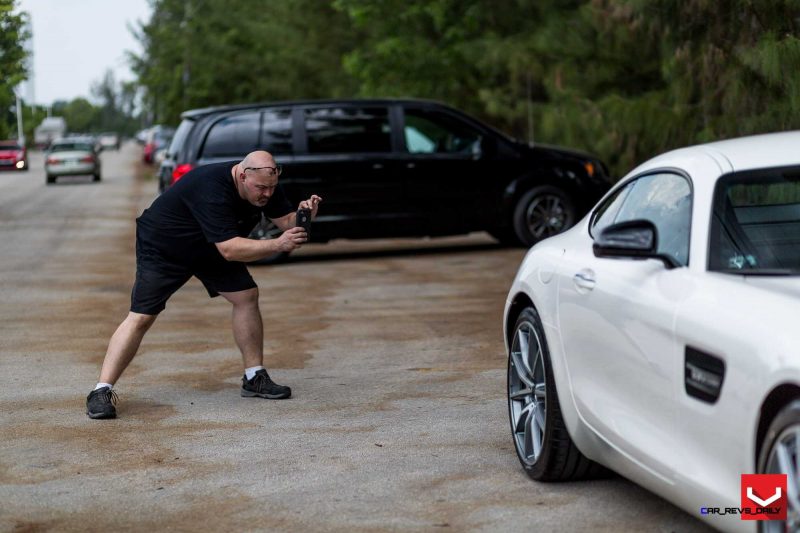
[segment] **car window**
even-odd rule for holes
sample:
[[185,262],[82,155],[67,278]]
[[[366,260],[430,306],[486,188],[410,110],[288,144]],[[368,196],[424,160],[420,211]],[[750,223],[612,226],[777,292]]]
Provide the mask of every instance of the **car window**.
[[75,150],[80,151],[91,151],[94,149],[93,145],[86,143],[61,143],[52,145],[50,152],[67,151],[71,151]]
[[383,107],[352,108],[348,107],[311,108],[305,111],[305,127],[308,139],[308,153],[348,153],[371,152],[391,152],[391,131],[389,123],[388,110]]
[[173,157],[177,156],[180,149],[184,144],[187,137],[195,122],[194,120],[184,119],[180,124],[175,132],[175,133],[168,149],[168,153]]
[[682,265],[688,265],[690,234],[692,194],[690,184],[685,177],[670,173],[661,173],[644,176],[631,182],[614,196],[606,201],[596,213],[591,232],[596,237],[607,225],[638,219],[650,220],[656,227],[658,234],[658,252],[672,256]]
[[262,148],[273,154],[291,154],[293,150],[292,143],[292,130],[291,109],[270,109],[263,112],[260,144]]
[[467,154],[476,155],[480,153],[480,143],[482,137],[478,131],[458,120],[443,114],[421,110],[407,109],[405,115],[404,134],[406,149],[409,153],[428,154]]
[[719,179],[716,185],[710,230],[709,269],[713,271],[767,273],[778,271],[785,273],[800,273],[800,169],[770,169],[730,174]]
[[593,215],[593,221],[590,227],[590,234],[594,237],[598,236],[606,226],[613,224],[626,197],[633,187],[633,181],[627,185],[617,190],[598,207]]
[[235,114],[225,117],[214,124],[208,134],[202,152],[202,157],[210,157],[241,156],[259,148],[258,141],[260,126],[260,112],[255,112]]

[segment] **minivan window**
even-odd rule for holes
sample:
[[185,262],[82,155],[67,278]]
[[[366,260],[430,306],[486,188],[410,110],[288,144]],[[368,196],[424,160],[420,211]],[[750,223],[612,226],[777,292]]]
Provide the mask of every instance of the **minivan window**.
[[273,154],[292,154],[292,130],[291,109],[268,109],[263,112],[261,136],[261,147]]
[[258,149],[258,140],[260,125],[260,112],[250,112],[227,116],[213,125],[207,136],[202,153],[203,158],[214,157],[233,156],[238,157]]
[[175,133],[168,149],[168,154],[172,157],[177,156],[178,152],[183,145],[186,138],[194,125],[194,120],[184,119],[180,124],[175,132]]
[[308,153],[348,153],[371,152],[391,152],[391,133],[387,108],[381,107],[366,107],[362,108],[342,107],[306,109],[305,113],[305,127],[308,138]]
[[481,135],[466,124],[442,114],[420,110],[406,109],[405,114],[404,134],[407,151],[411,153],[428,154],[440,153],[451,154],[469,154],[476,155],[480,153],[480,147]]

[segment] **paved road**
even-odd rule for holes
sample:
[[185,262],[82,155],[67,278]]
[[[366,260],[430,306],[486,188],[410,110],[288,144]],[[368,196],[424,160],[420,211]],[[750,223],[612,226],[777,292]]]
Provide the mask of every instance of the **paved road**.
[[120,152],[104,152],[103,181],[96,184],[79,177],[45,187],[41,154],[33,153],[31,172],[0,175],[0,531],[202,530],[281,531],[706,531],[701,522],[621,478],[581,483],[541,484],[530,481],[518,465],[509,433],[505,400],[505,362],[500,325],[504,297],[524,252],[496,247],[486,235],[434,240],[347,242],[306,246],[290,264],[251,269],[261,288],[269,366],[277,381],[293,386],[294,398],[280,403],[238,397],[241,363],[230,336],[228,303],[208,299],[200,283],[192,281],[177,294],[145,340],[139,355],[118,385],[120,419],[93,422],[84,415],[84,397],[95,382],[109,336],[126,313],[133,274],[133,220],[156,195],[156,182],[142,179],[137,170],[138,147],[129,144]]

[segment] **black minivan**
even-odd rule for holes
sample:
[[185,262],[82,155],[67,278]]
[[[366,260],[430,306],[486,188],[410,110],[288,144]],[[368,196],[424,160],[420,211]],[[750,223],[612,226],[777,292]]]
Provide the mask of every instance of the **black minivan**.
[[[184,112],[159,174],[161,191],[194,167],[210,163],[241,159],[252,150],[267,149],[284,168],[280,182],[293,204],[316,193],[325,199],[310,235],[313,242],[324,242],[337,238],[369,238],[452,235],[485,230],[502,242],[528,246],[571,227],[612,185],[604,164],[594,157],[562,148],[522,143],[461,112],[437,102],[409,99],[299,101],[212,107]],[[274,230],[262,223],[250,237],[270,238]]]

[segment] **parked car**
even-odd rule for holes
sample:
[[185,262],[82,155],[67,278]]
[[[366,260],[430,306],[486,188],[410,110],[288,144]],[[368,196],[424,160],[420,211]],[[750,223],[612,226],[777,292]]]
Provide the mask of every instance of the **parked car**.
[[0,141],[0,169],[17,170],[28,170],[27,150],[23,144],[16,140],[9,140],[5,141]]
[[[324,242],[336,238],[360,238],[451,235],[486,230],[502,241],[530,245],[571,226],[612,184],[604,164],[595,157],[562,148],[522,143],[453,108],[429,100],[381,100],[306,101],[217,107],[185,111],[159,174],[162,191],[191,169],[208,163],[240,159],[255,149],[268,149],[285,168],[280,181],[294,203],[316,192],[325,202],[314,224],[311,241]],[[268,237],[275,234],[274,227],[261,225],[253,236]]]
[[105,132],[98,135],[98,142],[101,149],[105,150],[110,149],[119,150],[120,146],[120,137],[118,133],[114,132]]
[[172,128],[160,125],[156,125],[148,130],[143,150],[143,161],[148,164],[156,163],[159,152],[166,149],[169,145],[175,132],[174,128]]
[[55,183],[57,177],[61,176],[82,175],[91,175],[94,181],[101,181],[101,162],[96,147],[95,139],[91,137],[67,137],[53,142],[45,154],[45,162],[46,184]]
[[[763,523],[784,532],[800,529],[800,330],[797,326],[800,305],[800,131],[718,142],[670,152],[644,163],[625,177],[571,230],[537,244],[527,254],[508,293],[503,324],[508,355],[508,402],[512,437],[520,463],[532,478],[542,481],[576,479],[609,467],[715,527],[732,531],[754,531],[756,523],[718,510],[744,508],[745,474],[788,473],[788,519]],[[759,492],[764,502],[775,492]]]

